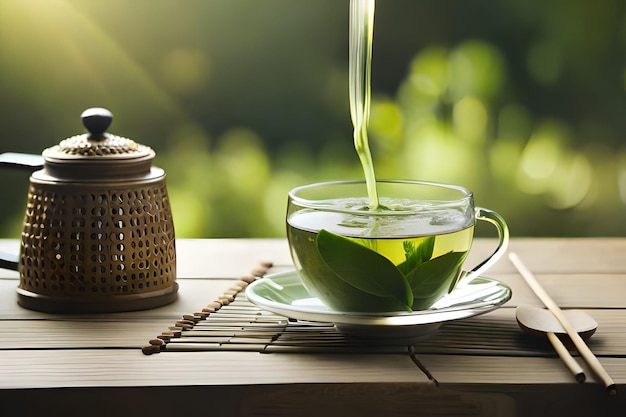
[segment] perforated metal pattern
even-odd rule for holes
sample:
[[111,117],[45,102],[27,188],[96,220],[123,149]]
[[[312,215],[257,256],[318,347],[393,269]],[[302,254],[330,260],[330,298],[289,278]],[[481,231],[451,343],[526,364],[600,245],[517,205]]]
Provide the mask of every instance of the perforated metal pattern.
[[37,294],[55,297],[101,298],[111,295],[148,293],[172,286],[175,280],[175,240],[173,222],[164,180],[148,184],[139,184],[135,187],[126,185],[121,189],[98,187],[92,185],[55,185],[31,183],[23,231],[20,264],[20,288]]
[[106,133],[103,140],[97,141],[90,140],[87,134],[73,136],[60,142],[59,144],[47,150],[44,154],[46,156],[60,156],[64,155],[73,156],[88,156],[86,157],[100,156],[104,157],[109,156],[141,156],[151,154],[151,150],[148,146],[141,145],[130,139]]

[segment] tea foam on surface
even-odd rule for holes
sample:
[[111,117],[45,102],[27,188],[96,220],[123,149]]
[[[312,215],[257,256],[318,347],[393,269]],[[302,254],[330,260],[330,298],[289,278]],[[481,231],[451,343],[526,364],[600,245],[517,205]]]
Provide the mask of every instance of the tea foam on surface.
[[324,229],[344,236],[373,238],[378,237],[390,238],[411,237],[451,233],[473,226],[473,216],[467,216],[468,207],[464,207],[460,205],[450,206],[436,202],[414,201],[403,199],[380,199],[383,204],[389,210],[379,210],[368,215],[367,205],[363,205],[364,199],[339,199],[334,201],[326,200],[323,205],[325,209],[330,211],[303,210],[289,217],[288,222],[293,227],[314,232]]

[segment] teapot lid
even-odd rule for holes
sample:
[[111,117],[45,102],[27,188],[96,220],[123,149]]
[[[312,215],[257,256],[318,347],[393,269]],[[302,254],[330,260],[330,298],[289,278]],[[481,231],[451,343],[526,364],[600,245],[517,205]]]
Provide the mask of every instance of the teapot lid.
[[81,115],[82,122],[88,132],[83,134],[73,136],[63,140],[58,144],[44,150],[42,154],[45,162],[44,169],[49,176],[64,178],[88,178],[93,176],[98,178],[115,177],[120,178],[149,173],[152,159],[155,157],[155,153],[150,147],[139,144],[130,139],[105,132],[112,122],[113,114],[107,109],[98,107],[85,110]]

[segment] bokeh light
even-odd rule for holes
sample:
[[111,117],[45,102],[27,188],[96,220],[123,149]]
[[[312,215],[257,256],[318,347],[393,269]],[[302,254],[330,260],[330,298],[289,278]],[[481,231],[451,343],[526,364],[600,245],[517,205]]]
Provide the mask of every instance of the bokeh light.
[[[81,131],[78,115],[87,107],[104,106],[116,115],[110,131],[153,147],[157,153],[154,164],[165,168],[177,237],[284,237],[284,213],[288,189],[304,183],[340,179],[361,179],[363,174],[353,147],[348,101],[348,2],[309,0],[228,0],[175,2],[167,0],[3,0],[0,18],[0,125],[3,129],[0,151],[37,152]],[[497,210],[507,218],[514,236],[593,236],[626,234],[626,118],[623,19],[615,10],[624,10],[621,0],[589,2],[487,2],[398,0],[378,3],[375,28],[370,133],[375,169],[379,178],[405,178],[457,183],[474,190],[477,204]],[[27,174],[3,171],[0,181],[4,194],[0,212],[0,234],[7,237],[19,237],[28,183]]]

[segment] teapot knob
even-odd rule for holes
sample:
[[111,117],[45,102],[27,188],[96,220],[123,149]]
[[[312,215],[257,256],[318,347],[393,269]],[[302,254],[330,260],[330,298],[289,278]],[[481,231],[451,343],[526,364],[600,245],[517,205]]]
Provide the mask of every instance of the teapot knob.
[[83,124],[90,134],[89,139],[92,140],[99,140],[104,139],[104,134],[111,123],[114,115],[107,109],[103,108],[91,108],[84,111],[81,115],[81,117]]

